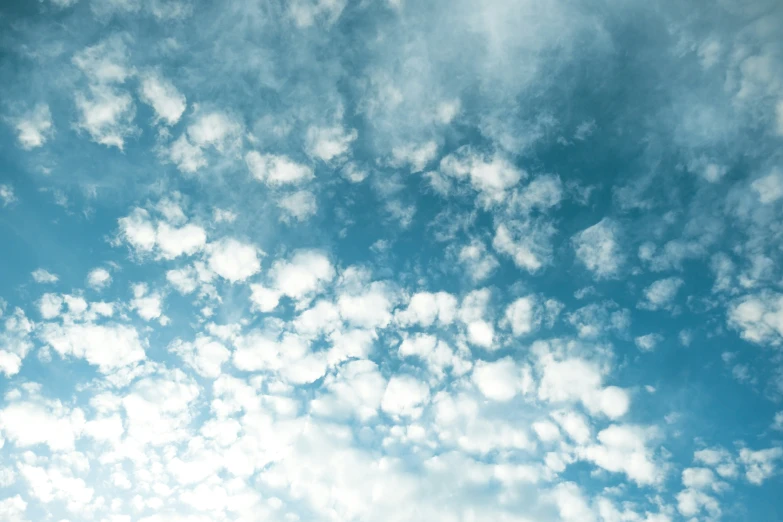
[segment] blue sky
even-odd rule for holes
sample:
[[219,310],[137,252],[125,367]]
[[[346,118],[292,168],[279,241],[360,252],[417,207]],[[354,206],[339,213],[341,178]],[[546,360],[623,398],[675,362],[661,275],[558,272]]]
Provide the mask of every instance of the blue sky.
[[0,521],[206,522],[231,521],[655,522],[783,519],[779,492],[783,486],[783,156],[783,8],[775,0],[674,2],[324,0],[192,2],[185,0],[44,0],[3,4],[0,21]]

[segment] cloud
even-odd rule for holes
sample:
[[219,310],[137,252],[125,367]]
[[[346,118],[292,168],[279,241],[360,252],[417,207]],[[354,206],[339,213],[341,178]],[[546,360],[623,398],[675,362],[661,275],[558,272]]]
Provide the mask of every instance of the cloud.
[[74,95],[75,104],[79,112],[79,118],[76,123],[77,128],[88,133],[95,142],[109,147],[113,146],[123,150],[125,139],[136,134],[138,130],[133,123],[135,116],[135,107],[132,96],[120,87],[135,73],[128,65],[127,47],[121,36],[113,36],[83,50],[73,57],[73,63],[83,73],[87,80],[87,89],[78,91]]
[[112,277],[109,271],[104,268],[99,267],[92,270],[88,273],[87,280],[87,284],[91,287],[97,290],[103,289],[111,284]]
[[748,295],[733,301],[728,310],[728,325],[740,331],[741,338],[755,343],[764,344],[779,345],[783,339],[783,296],[772,292],[765,292],[757,295]]
[[776,169],[768,175],[758,179],[751,183],[751,188],[757,193],[759,200],[762,204],[767,204],[772,203],[783,197],[783,172]]
[[279,156],[268,154],[261,154],[256,151],[251,151],[246,154],[245,159],[248,168],[255,179],[262,181],[271,186],[291,185],[300,184],[309,181],[314,177],[313,170],[311,167],[295,162],[284,156]]
[[278,202],[278,206],[282,211],[282,220],[287,222],[292,220],[299,222],[305,221],[316,214],[318,209],[317,201],[315,196],[311,191],[302,190],[293,193],[281,198]]
[[623,257],[620,246],[616,240],[618,224],[608,218],[604,218],[596,224],[574,235],[572,239],[577,258],[595,275],[596,279],[603,279],[616,276],[623,262]]
[[[243,139],[243,126],[241,122],[225,112],[217,110],[198,112],[193,115],[185,133],[172,143],[168,151],[169,159],[175,163],[180,171],[193,174],[208,165],[207,151],[212,150],[219,154],[230,154],[241,146]],[[175,96],[171,90],[170,95]]]
[[208,267],[216,274],[233,283],[246,280],[260,271],[260,255],[264,255],[254,245],[241,242],[234,238],[223,238],[218,241],[207,245],[206,250],[208,254]]
[[[131,326],[111,323],[105,324],[64,324],[48,323],[43,325],[39,333],[39,337],[56,352],[63,357],[70,356],[86,360],[90,364],[96,366],[103,373],[109,373],[126,366],[134,365],[146,358],[146,341],[141,338],[136,330]],[[112,350],[107,350],[106,346],[111,346]]]
[[506,196],[506,191],[517,185],[526,176],[525,172],[519,169],[507,160],[498,155],[488,156],[478,153],[466,146],[443,158],[440,163],[439,171],[442,175],[460,180],[467,180],[473,188],[479,192],[489,202],[495,202],[502,201]]
[[775,470],[775,462],[783,457],[783,448],[776,447],[763,450],[754,451],[747,448],[742,448],[739,453],[739,460],[745,467],[745,477],[751,484],[760,485],[774,474]]
[[673,306],[672,303],[684,282],[683,280],[677,277],[670,277],[653,282],[644,291],[644,300],[639,303],[639,307],[648,310],[671,310]]
[[610,472],[623,473],[631,480],[640,485],[659,484],[664,478],[664,469],[656,462],[648,444],[654,435],[653,431],[639,426],[623,425],[613,425],[597,433],[598,444],[590,445],[579,451],[581,457]]
[[36,283],[47,284],[56,283],[60,278],[56,275],[51,273],[44,269],[40,268],[32,271],[32,276]]
[[6,184],[0,184],[0,201],[2,201],[2,206],[5,207],[13,203],[17,200],[13,186]]
[[533,386],[531,373],[529,368],[517,366],[510,356],[490,363],[482,361],[476,362],[472,375],[472,381],[483,395],[490,400],[506,402],[512,399],[519,393],[527,393],[531,391]]
[[411,376],[405,375],[395,375],[388,382],[381,403],[381,409],[389,415],[416,418],[420,416],[424,405],[429,401],[430,395],[430,391],[427,385]]
[[151,107],[155,111],[157,121],[161,121],[168,125],[173,125],[177,123],[186,109],[186,99],[171,82],[154,72],[148,72],[142,76],[139,94],[142,101]]
[[41,147],[54,135],[54,127],[50,110],[48,105],[43,103],[39,103],[32,109],[28,111],[19,117],[13,120],[13,124],[16,131],[19,145],[25,150],[29,150]]
[[663,339],[661,335],[656,333],[652,333],[641,336],[636,337],[634,340],[636,345],[640,350],[645,351],[653,351],[656,347]]
[[351,143],[357,139],[358,133],[354,128],[349,131],[340,126],[333,127],[310,127],[307,132],[306,136],[308,153],[312,156],[326,162],[332,161],[333,159],[347,155],[350,151]]

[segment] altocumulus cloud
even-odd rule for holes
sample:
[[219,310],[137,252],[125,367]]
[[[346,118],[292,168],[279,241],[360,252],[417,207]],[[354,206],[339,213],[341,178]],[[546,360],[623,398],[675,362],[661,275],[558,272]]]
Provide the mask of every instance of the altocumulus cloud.
[[664,0],[637,3],[526,0],[342,1],[43,0],[5,3],[0,16],[0,252],[0,520],[14,522],[82,520],[89,522],[320,521],[678,522],[783,519],[777,493],[783,486],[783,286],[783,93],[783,12],[773,0],[722,0],[710,6]]

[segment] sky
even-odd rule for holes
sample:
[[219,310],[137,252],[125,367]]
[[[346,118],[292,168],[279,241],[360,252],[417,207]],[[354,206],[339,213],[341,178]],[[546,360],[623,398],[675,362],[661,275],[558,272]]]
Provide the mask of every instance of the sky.
[[11,0],[0,9],[0,521],[14,522],[695,522],[783,520],[783,42],[783,5],[777,0],[670,1],[536,0]]

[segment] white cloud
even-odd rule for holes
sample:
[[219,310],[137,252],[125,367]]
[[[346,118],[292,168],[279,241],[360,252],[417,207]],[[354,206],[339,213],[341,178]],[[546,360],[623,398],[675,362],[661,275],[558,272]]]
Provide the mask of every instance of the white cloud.
[[41,316],[45,319],[51,319],[57,317],[60,313],[63,303],[62,297],[57,294],[51,293],[44,293],[39,301],[39,309]]
[[443,158],[440,163],[439,170],[443,175],[459,179],[467,179],[473,187],[478,191],[489,201],[502,201],[506,196],[505,192],[516,185],[525,177],[526,173],[519,169],[504,158],[497,155],[490,157],[474,152],[468,147],[462,147],[458,151]]
[[282,217],[283,221],[295,220],[300,222],[305,221],[316,214],[317,210],[317,201],[315,196],[311,191],[301,190],[283,197],[278,200],[278,205],[283,212]]
[[209,148],[221,154],[233,152],[242,144],[243,134],[243,127],[242,123],[220,110],[196,114],[185,132],[171,144],[168,153],[169,158],[177,165],[180,171],[188,173],[194,173],[208,164],[205,151]]
[[274,286],[282,295],[286,295],[295,300],[301,300],[322,290],[325,284],[329,283],[335,276],[335,270],[326,254],[317,250],[301,250],[294,253],[289,261],[277,260],[270,269],[269,276]]
[[616,238],[617,234],[617,224],[609,218],[605,218],[596,224],[574,235],[572,239],[577,258],[594,274],[597,279],[603,279],[614,276],[617,274],[623,262],[623,256]]
[[51,273],[44,269],[40,268],[32,272],[32,276],[34,280],[38,283],[46,284],[50,283],[54,283],[58,281],[59,277],[55,274]]
[[[30,336],[35,326],[33,322],[29,320],[20,308],[16,308],[13,313],[3,321],[4,330],[0,334],[0,373],[4,374],[8,377],[15,375],[20,371],[23,360],[33,347]],[[3,312],[3,303],[0,299],[0,312]],[[0,447],[2,447],[2,440],[0,437]]]
[[168,321],[162,314],[162,296],[156,292],[149,293],[147,285],[143,283],[133,285],[133,291],[134,297],[130,303],[130,307],[137,312],[140,317],[146,321],[156,319],[160,319],[162,325]]
[[623,473],[640,486],[659,484],[664,478],[664,470],[655,460],[651,450],[647,446],[653,437],[653,433],[649,428],[627,425],[612,425],[598,433],[599,444],[594,444],[578,450],[579,456],[610,472]]
[[497,259],[488,252],[483,242],[474,238],[471,243],[462,247],[459,252],[458,257],[459,261],[466,267],[469,275],[474,282],[478,282],[482,281],[488,277],[496,270],[499,265]]
[[759,200],[762,204],[767,204],[772,203],[783,197],[783,172],[775,168],[771,173],[764,177],[758,179],[751,183],[751,188],[757,193]]
[[520,221],[507,221],[497,225],[492,244],[496,251],[509,256],[518,267],[534,274],[550,261],[551,251],[550,241],[555,231],[552,225],[544,222]]
[[152,107],[155,112],[157,121],[162,121],[168,125],[173,125],[177,123],[186,109],[186,100],[184,95],[180,93],[172,83],[158,74],[153,72],[148,72],[142,76],[140,90],[140,97],[143,102]]
[[677,277],[670,277],[668,278],[659,280],[654,282],[644,290],[644,300],[638,304],[640,308],[651,310],[672,310],[673,302],[677,295],[680,288],[683,284],[683,280]]
[[395,293],[391,287],[383,282],[376,281],[361,287],[352,289],[340,293],[337,299],[337,304],[341,317],[349,323],[357,327],[370,329],[387,326],[392,319],[392,310],[397,300]]
[[469,368],[469,364],[456,356],[450,346],[445,342],[432,335],[419,333],[412,336],[405,336],[399,347],[398,352],[401,357],[409,357],[413,356],[421,358],[427,365],[430,371],[438,378],[442,378],[445,373],[445,369],[451,367],[455,369],[456,373],[462,373]]
[[13,121],[19,144],[24,150],[29,150],[43,146],[54,133],[54,129],[50,110],[47,104],[39,103],[32,109]]
[[421,415],[423,408],[429,400],[430,396],[430,391],[428,386],[424,383],[409,375],[394,375],[388,382],[381,403],[382,410],[390,415],[417,418]]
[[282,156],[267,154],[261,154],[255,151],[251,151],[246,154],[245,159],[247,166],[254,178],[264,182],[271,186],[279,186],[293,184],[300,184],[311,180],[314,176],[313,169],[309,166],[294,162],[286,156]]
[[600,366],[593,362],[578,357],[563,357],[557,353],[557,348],[545,342],[537,341],[532,348],[537,358],[537,367],[540,377],[538,392],[539,399],[555,403],[580,401],[591,414],[602,414],[612,419],[620,418],[626,414],[630,405],[630,399],[626,390],[613,386],[603,387],[603,372]]
[[539,315],[537,301],[533,295],[519,298],[512,302],[506,309],[504,316],[504,325],[509,326],[515,336],[520,336],[528,334],[536,330],[540,324],[541,320]]
[[207,246],[209,268],[218,275],[233,283],[245,280],[260,271],[260,262],[259,255],[263,254],[252,244],[243,243],[233,238],[224,238]]
[[425,292],[418,292],[411,297],[406,309],[396,312],[396,319],[403,325],[419,325],[425,327],[429,327],[436,323],[443,325],[451,324],[454,320],[457,312],[457,299],[449,293],[440,291],[435,293]]
[[339,418],[344,418],[353,415],[363,421],[376,416],[381,404],[386,386],[386,381],[379,372],[376,364],[367,360],[356,360],[345,364],[334,378],[327,378],[324,387],[327,392],[314,399],[310,403],[311,411],[317,415]]
[[157,245],[160,251],[160,256],[165,259],[174,259],[182,255],[190,256],[202,250],[206,243],[207,238],[206,233],[202,227],[192,224],[187,224],[179,228],[173,227],[163,222],[158,223],[155,236]]
[[216,378],[221,374],[222,365],[229,360],[231,353],[228,349],[219,342],[208,336],[198,335],[194,342],[187,342],[177,339],[170,345],[169,350],[176,354],[184,360],[186,364],[194,369],[201,377]]
[[94,289],[99,290],[104,288],[111,284],[112,277],[108,270],[99,267],[94,269],[90,271],[87,277],[87,284]]
[[505,402],[510,400],[520,393],[527,393],[533,389],[532,377],[529,368],[518,366],[509,356],[493,362],[476,361],[472,375],[472,381],[483,395],[490,400]]
[[0,199],[2,202],[3,207],[7,206],[16,201],[16,197],[14,192],[14,188],[10,185],[6,184],[0,184]]
[[233,354],[232,361],[235,367],[243,371],[261,371],[274,372],[294,384],[303,384],[312,383],[323,376],[327,368],[327,362],[323,353],[314,353],[310,351],[309,342],[296,334],[289,333],[279,336],[277,332],[270,331],[266,332],[255,330],[243,336],[235,341],[236,349]]
[[[102,373],[109,373],[125,366],[132,365],[145,359],[145,350],[146,342],[140,339],[137,331],[131,326],[110,323],[101,325],[91,324],[55,324],[49,323],[43,325],[39,333],[40,338],[63,357],[70,355],[74,357],[85,359],[88,363],[97,366]],[[113,348],[107,351],[108,346]]]
[[319,20],[323,20],[326,24],[330,25],[337,20],[345,7],[346,0],[293,0],[288,7],[289,13],[298,27],[310,27]]
[[415,173],[420,172],[426,168],[426,166],[436,158],[438,153],[438,144],[432,140],[418,145],[416,144],[409,144],[404,146],[400,146],[392,148],[393,165],[398,167],[406,165],[410,166],[411,172]]
[[339,125],[334,127],[310,127],[307,132],[306,136],[308,153],[312,156],[327,162],[335,158],[343,156],[349,153],[352,142],[356,140],[358,136],[357,132],[354,128],[348,131]]
[[783,295],[770,292],[764,292],[759,294],[745,296],[731,303],[728,312],[728,322],[730,326],[739,330],[742,338],[755,343],[767,343],[778,346],[783,340]]
[[747,448],[741,448],[739,455],[739,460],[745,467],[745,477],[751,484],[760,485],[769,478],[773,476],[775,472],[775,462],[783,457],[783,448],[777,447],[776,448],[754,451]]
[[467,323],[467,335],[469,343],[488,349],[496,349],[500,347],[493,344],[495,338],[493,325],[485,320],[474,320]]
[[233,147],[241,142],[242,125],[237,121],[226,113],[219,111],[214,111],[201,114],[187,127],[187,135],[192,143],[201,148],[211,147],[220,152]]
[[77,128],[86,131],[95,142],[103,145],[116,147],[123,151],[125,139],[135,134],[137,131],[133,123],[135,116],[135,108],[131,95],[107,85],[95,85],[90,87],[88,94],[80,92],[76,94],[75,101],[80,114],[77,124]]
[[640,350],[645,351],[653,351],[656,347],[663,339],[661,335],[655,333],[651,333],[645,335],[636,337],[634,341],[636,345]]
[[27,508],[27,504],[20,495],[17,494],[0,501],[0,519],[1,519],[7,522],[27,522],[28,520],[24,513]]
[[0,433],[18,448],[32,447],[41,444],[47,445],[53,452],[73,450],[76,442],[84,428],[85,418],[83,411],[79,408],[71,409],[56,400],[46,400],[39,395],[36,390],[32,392],[27,400],[13,400],[6,404],[0,412]]

